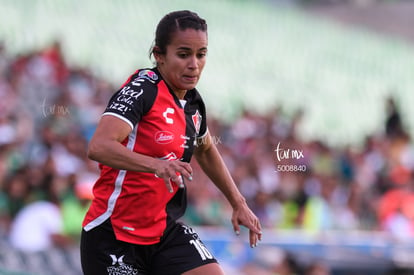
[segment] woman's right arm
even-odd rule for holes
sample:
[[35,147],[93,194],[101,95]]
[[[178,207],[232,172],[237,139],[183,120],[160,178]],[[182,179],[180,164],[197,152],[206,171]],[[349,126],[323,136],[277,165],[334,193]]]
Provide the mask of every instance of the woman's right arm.
[[173,191],[169,179],[179,184],[180,180],[176,173],[177,172],[187,178],[191,178],[192,170],[190,164],[179,161],[168,161],[158,159],[131,151],[120,143],[131,133],[131,128],[128,123],[114,116],[106,115],[101,117],[94,134],[89,144],[87,153],[89,158],[110,167],[120,170],[127,170],[131,171],[155,173],[158,177],[163,178],[169,191]]
[[89,144],[88,151],[88,157],[91,159],[116,169],[123,170],[146,172],[155,173],[156,167],[156,159],[143,155],[135,153],[120,143],[130,134],[131,130],[130,126],[125,122],[113,116],[107,115],[102,117]]

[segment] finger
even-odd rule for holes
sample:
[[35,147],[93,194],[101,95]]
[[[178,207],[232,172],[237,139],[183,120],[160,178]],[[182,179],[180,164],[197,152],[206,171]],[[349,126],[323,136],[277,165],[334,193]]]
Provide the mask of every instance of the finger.
[[233,229],[236,235],[240,235],[240,227],[239,223],[237,219],[232,219]]
[[261,225],[258,219],[255,219],[255,220],[251,222],[250,226],[247,227],[258,235],[261,235],[262,234]]
[[179,176],[180,183],[179,188],[184,188],[185,187],[184,183],[184,179],[182,175]]
[[260,220],[257,220],[256,227],[256,232],[259,237],[259,240],[261,240],[262,230],[261,225],[259,221]]
[[182,162],[179,162],[179,167],[175,170],[178,172],[185,178],[191,181],[192,181],[192,174],[193,172],[190,164]]
[[261,225],[258,219],[255,219],[249,227],[249,236],[250,246],[253,248],[257,246],[259,240],[260,242],[262,237]]
[[186,170],[189,175],[192,175],[193,173],[193,171],[191,165],[189,163],[183,162],[185,170]]
[[257,235],[259,241],[263,240],[262,239],[262,233],[263,235],[260,223],[259,224],[259,233]]
[[184,184],[183,177],[181,175],[178,175],[171,177],[171,180],[180,188],[184,188]]
[[171,193],[173,192],[173,188],[171,184],[170,178],[166,179],[164,179],[164,181],[168,191]]
[[249,230],[249,238],[250,246],[253,248],[257,246],[258,242],[258,234],[255,232],[251,230]]

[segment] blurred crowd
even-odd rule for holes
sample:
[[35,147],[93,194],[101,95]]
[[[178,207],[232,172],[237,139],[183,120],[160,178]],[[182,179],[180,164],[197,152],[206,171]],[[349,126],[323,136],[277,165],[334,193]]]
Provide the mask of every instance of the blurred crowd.
[[[302,229],[313,232],[319,232],[325,230],[380,230],[388,232],[394,237],[400,239],[410,238],[414,236],[414,208],[413,202],[414,172],[414,147],[399,111],[396,101],[389,96],[382,107],[387,114],[381,132],[373,133],[365,138],[360,145],[332,146],[321,140],[304,141],[300,138],[299,131],[304,113],[299,111],[291,117],[284,116],[281,108],[261,116],[246,110],[233,124],[225,125],[215,118],[209,122],[210,131],[217,136],[218,145],[240,189],[261,220],[264,227],[271,229]],[[190,191],[191,206],[194,211],[193,223],[217,224],[225,223],[228,213],[223,216],[222,197],[207,184],[202,183]],[[200,182],[208,182],[204,177]]]
[[[361,145],[333,146],[322,140],[304,141],[298,133],[306,113],[299,110],[292,116],[285,115],[282,107],[260,115],[247,108],[233,123],[226,123],[213,113],[209,113],[209,129],[239,188],[256,214],[260,217],[263,227],[270,230],[287,229],[302,229],[315,232],[326,230],[382,230],[399,239],[414,237],[414,192],[414,147],[394,98],[389,97],[382,107],[387,114],[387,119],[383,124],[383,131],[367,136]],[[67,245],[78,241],[82,220],[91,199],[91,188],[99,173],[97,164],[86,157],[87,144],[110,97],[117,90],[108,80],[95,76],[91,69],[69,65],[66,61],[58,40],[46,48],[14,56],[8,53],[4,45],[0,45],[0,236],[16,248],[29,251],[41,250],[54,245]],[[183,219],[193,225],[230,226],[231,209],[223,196],[201,171],[197,164],[193,161],[194,179],[188,186],[189,207]]]
[[16,248],[29,251],[38,251],[56,244],[63,245],[77,242],[80,234],[80,225],[91,198],[91,188],[99,173],[96,163],[87,159],[86,154],[87,142],[94,130],[96,124],[114,89],[108,82],[98,78],[88,69],[67,65],[58,41],[45,48],[15,56],[9,55],[4,45],[0,45],[0,229],[0,234]]

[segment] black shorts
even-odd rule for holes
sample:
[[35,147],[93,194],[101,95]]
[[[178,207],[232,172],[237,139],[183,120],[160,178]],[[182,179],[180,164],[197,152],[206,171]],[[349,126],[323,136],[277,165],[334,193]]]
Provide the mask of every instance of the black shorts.
[[87,232],[83,230],[81,238],[81,262],[84,275],[177,275],[200,266],[211,263],[217,263],[217,261],[204,245],[192,228],[180,223],[178,223],[167,232],[161,239],[159,243],[152,245],[138,245],[116,240],[110,221],[108,219],[105,223]]

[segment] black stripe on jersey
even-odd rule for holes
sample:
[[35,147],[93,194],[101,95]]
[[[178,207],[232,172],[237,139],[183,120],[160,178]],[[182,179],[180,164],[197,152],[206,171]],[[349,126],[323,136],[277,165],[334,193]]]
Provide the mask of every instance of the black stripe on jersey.
[[[187,145],[184,149],[183,157],[183,161],[190,162],[193,154],[194,149],[196,145],[196,139],[201,136],[204,135],[207,130],[206,113],[205,106],[201,97],[197,90],[193,88],[193,90],[187,92],[185,98],[187,102],[184,109],[185,113],[187,128],[186,126],[186,131]],[[193,120],[193,117],[200,114],[201,118],[199,129],[196,129],[196,126]]]

